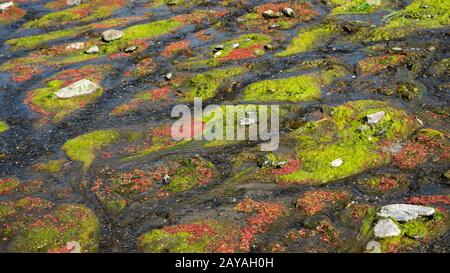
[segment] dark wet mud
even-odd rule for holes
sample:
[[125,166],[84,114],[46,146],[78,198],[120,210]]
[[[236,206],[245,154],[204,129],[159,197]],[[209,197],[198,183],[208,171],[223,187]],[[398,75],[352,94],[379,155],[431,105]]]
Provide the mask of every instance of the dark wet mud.
[[[448,252],[450,244],[449,89],[449,46],[450,2],[446,0],[377,1],[373,0],[273,1],[234,0],[212,1],[80,1],[35,1],[17,0],[0,15],[0,237],[0,252],[371,252]],[[272,152],[261,152],[260,141],[175,141],[170,134],[172,106],[185,103],[192,109],[194,97],[203,97],[204,104],[233,105],[280,105],[280,148]],[[384,205],[409,204],[433,208],[435,213],[404,222],[392,219],[399,233],[381,238],[374,227],[385,218],[377,214]],[[87,79],[101,86],[93,94],[61,100],[54,93],[82,79]],[[122,38],[109,42],[102,41],[102,32],[109,29],[123,30]],[[368,115],[382,112],[384,118],[370,125]],[[95,53],[84,53],[95,46],[100,49]]]

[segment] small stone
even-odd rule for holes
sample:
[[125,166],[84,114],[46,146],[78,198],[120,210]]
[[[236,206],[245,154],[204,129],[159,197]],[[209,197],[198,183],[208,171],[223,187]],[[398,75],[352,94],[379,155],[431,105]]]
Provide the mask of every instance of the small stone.
[[216,51],[224,50],[225,46],[222,44],[218,45],[216,45],[214,49]]
[[218,52],[214,53],[213,57],[216,58],[220,57],[222,55],[222,51],[216,51]]
[[166,80],[172,80],[173,78],[173,74],[174,73],[170,72],[166,74],[165,77]]
[[427,50],[430,51],[435,51],[436,49],[436,47],[432,45],[431,45],[427,47]]
[[100,51],[98,47],[99,46],[94,46],[90,47],[88,50],[87,49],[85,53],[90,54],[100,53],[98,52]]
[[381,244],[377,241],[373,241],[373,240],[369,242],[368,243],[366,247],[366,252],[371,253],[381,253]]
[[232,46],[233,49],[235,49],[239,47],[241,45],[238,43],[233,43]]
[[95,83],[91,81],[86,79],[82,79],[82,80],[76,82],[66,87],[61,89],[54,94],[59,98],[71,98],[90,94],[96,91],[101,87]]
[[382,219],[375,225],[374,230],[375,237],[380,238],[384,238],[393,237],[397,236],[401,234],[401,231],[399,227],[390,219]]
[[9,2],[1,3],[0,6],[0,11],[3,13],[7,11],[10,7],[14,6],[14,2],[10,1]]
[[286,7],[288,8],[284,8],[282,11],[283,14],[287,17],[293,17],[294,15],[294,10],[292,8]]
[[248,126],[256,123],[256,119],[252,118],[245,118],[241,120],[240,119],[239,124],[242,126]]
[[397,52],[403,52],[403,49],[400,47],[394,47],[390,50]]
[[126,53],[131,53],[137,50],[139,48],[136,46],[129,46],[131,47],[127,47],[124,51]]
[[276,23],[269,26],[270,29],[275,29],[280,27],[280,24]]
[[66,244],[66,249],[69,250],[69,253],[81,253],[81,246],[79,242],[75,241],[71,241]]
[[102,33],[102,37],[104,41],[108,42],[120,39],[123,35],[123,32],[119,30],[111,29],[109,30],[107,30]]
[[281,13],[279,12],[275,12],[272,10],[267,10],[262,13],[264,14],[262,14],[264,18],[277,18],[281,17]]
[[81,5],[82,1],[80,0],[66,0],[67,5],[73,5],[71,6],[76,5]]
[[170,176],[166,174],[163,178],[163,183],[165,184],[169,184],[171,181],[171,177]]
[[260,160],[258,160],[257,165],[260,169],[261,168],[271,165],[272,161],[270,159],[268,155],[266,155]]
[[394,219],[400,222],[407,222],[416,219],[421,216],[431,216],[435,213],[435,209],[431,207],[427,207],[418,205],[400,204],[394,204],[390,205],[387,205],[381,208],[380,212],[378,212],[378,216],[383,217],[389,217]]
[[340,159],[336,159],[332,161],[330,165],[333,167],[339,167],[344,163],[342,159],[338,158]]
[[66,46],[66,49],[69,50],[80,50],[85,48],[85,44],[82,42],[76,42],[78,43],[73,43]]
[[376,124],[380,122],[384,117],[385,116],[385,112],[383,111],[381,111],[373,114],[371,114],[366,116],[368,125],[369,124]]
[[264,44],[264,49],[267,50],[272,50],[273,48],[274,47],[270,44],[266,44],[265,46]]

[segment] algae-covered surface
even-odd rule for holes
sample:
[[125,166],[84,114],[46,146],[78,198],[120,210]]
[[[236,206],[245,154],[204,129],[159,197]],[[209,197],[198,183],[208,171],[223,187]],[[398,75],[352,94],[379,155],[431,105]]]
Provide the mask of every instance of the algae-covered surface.
[[[450,145],[449,141],[450,41],[450,0],[358,0],[296,1],[292,0],[130,1],[126,0],[90,1],[52,1],[20,0],[0,14],[0,252],[113,252],[182,253],[305,252],[450,252]],[[261,141],[248,137],[238,140],[181,140],[174,137],[171,127],[175,120],[171,115],[174,106],[184,104],[191,110],[197,97],[203,98],[203,108],[215,103],[221,109],[247,107],[248,111],[261,116],[261,105],[279,105],[279,146],[275,151],[261,151]],[[413,204],[435,208],[434,214],[405,222],[392,220],[400,231],[397,236],[380,238],[374,228],[383,218],[376,213],[388,204]],[[206,122],[219,120],[210,107],[200,120],[192,120],[191,138],[214,128]],[[88,80],[97,87],[87,93],[72,97],[60,97],[58,91],[72,86],[81,80]],[[110,41],[101,34],[111,29],[120,30],[122,35]],[[233,114],[232,120],[237,127],[240,122]]]

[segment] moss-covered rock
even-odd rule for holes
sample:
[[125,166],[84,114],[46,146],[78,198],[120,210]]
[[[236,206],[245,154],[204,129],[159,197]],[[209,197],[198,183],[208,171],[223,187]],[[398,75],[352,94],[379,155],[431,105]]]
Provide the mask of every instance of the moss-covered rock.
[[234,252],[238,249],[239,243],[239,229],[231,222],[204,221],[187,224],[182,224],[174,226],[168,226],[161,229],[155,229],[145,234],[138,238],[138,247],[141,251],[149,253],[221,253]]
[[7,123],[3,121],[0,120],[0,133],[1,133],[5,132],[9,130],[9,127]]
[[1,225],[0,233],[4,239],[6,243],[8,251],[13,252],[68,252],[75,251],[71,246],[79,244],[81,252],[96,252],[98,248],[99,238],[99,221],[92,211],[84,206],[68,204],[57,205],[39,198],[26,197],[10,204],[9,212],[0,214],[0,223],[8,223],[8,225]]
[[83,135],[77,137],[73,139],[67,141],[62,147],[62,148],[70,159],[76,161],[82,161],[84,170],[87,170],[94,160],[96,156],[96,152],[101,149],[108,145],[112,144],[119,139],[120,133],[115,130],[99,130]]

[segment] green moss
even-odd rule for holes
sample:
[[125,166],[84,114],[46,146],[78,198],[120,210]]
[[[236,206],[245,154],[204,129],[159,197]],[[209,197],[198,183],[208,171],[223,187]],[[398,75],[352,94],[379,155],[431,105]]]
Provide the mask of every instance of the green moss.
[[29,92],[28,97],[30,98],[28,103],[38,108],[47,115],[51,116],[52,120],[57,122],[63,119],[67,115],[79,109],[84,105],[94,102],[99,97],[103,94],[103,90],[104,89],[100,88],[93,93],[83,96],[76,97],[67,99],[62,99],[57,97],[55,93],[63,87],[63,81],[55,80],[48,83],[47,87],[34,90]]
[[6,44],[15,48],[33,48],[47,42],[72,36],[79,34],[85,28],[81,27],[76,28],[71,28],[71,29],[55,31],[37,35],[23,37],[7,40]]
[[[331,14],[339,14],[360,13],[369,13],[374,12],[382,7],[387,4],[385,3],[381,3],[383,4],[378,6],[376,5],[371,5],[367,3],[367,0],[350,0],[352,1],[344,0],[332,0],[332,4],[338,5],[332,10]],[[381,1],[384,2],[386,1]]]
[[321,44],[329,39],[333,33],[333,25],[329,24],[320,25],[304,30],[300,31],[298,35],[294,38],[285,50],[276,55],[282,57],[304,52],[315,49],[321,45]]
[[79,136],[66,142],[62,148],[70,159],[76,161],[82,161],[84,170],[87,170],[92,163],[95,158],[95,152],[100,149],[113,143],[119,139],[120,133],[115,130],[101,130]]
[[50,214],[53,217],[43,218],[41,225],[20,225],[20,222],[10,223],[13,227],[17,225],[15,233],[8,245],[8,251],[13,252],[45,252],[54,250],[58,250],[65,247],[68,242],[75,241],[80,244],[82,252],[96,252],[99,240],[99,221],[93,212],[84,206],[76,205],[62,205]]
[[5,131],[9,130],[9,127],[7,123],[3,121],[0,120],[0,133],[7,132]]
[[14,178],[3,178],[5,179],[0,178],[0,194],[7,193],[18,188],[20,185],[20,181],[17,179],[13,177]]
[[77,6],[60,11],[56,12],[49,13],[36,20],[26,22],[23,26],[25,28],[38,28],[49,27],[56,24],[64,24],[72,21],[79,20],[82,16],[78,13],[75,12],[79,10],[89,8],[89,4],[83,4],[78,6]]
[[[361,172],[369,168],[381,166],[390,162],[390,157],[378,151],[377,142],[385,139],[396,141],[406,138],[414,132],[418,125],[401,110],[395,109],[387,103],[374,101],[355,101],[332,109],[331,120],[326,118],[317,122],[307,124],[291,134],[298,140],[297,151],[299,159],[303,163],[301,168],[297,171],[280,177],[281,181],[290,182],[296,182],[325,183],[347,177]],[[382,121],[374,125],[366,125],[365,119],[366,115],[384,110],[385,116]],[[341,159],[344,163],[338,167],[330,166],[335,159]]]
[[63,167],[63,166],[66,161],[64,159],[60,159],[58,160],[51,160],[47,162],[41,163],[40,163],[33,165],[33,168],[38,171],[52,173],[56,173],[60,172]]
[[377,213],[375,208],[371,207],[370,207],[367,212],[366,217],[363,219],[362,224],[360,229],[360,233],[365,236],[368,237],[372,234],[373,230],[373,224],[376,218]]
[[331,83],[336,78],[345,75],[346,71],[340,65],[329,69],[318,72],[292,77],[273,80],[267,80],[251,84],[244,91],[243,101],[247,101],[306,101],[320,98],[321,94],[321,87]]
[[392,14],[388,17],[388,21],[385,26],[376,28],[366,33],[368,30],[362,30],[361,35],[369,34],[369,40],[374,41],[385,40],[389,40],[403,37],[416,30],[417,29],[430,29],[443,27],[450,24],[450,6],[448,0],[443,1],[441,0],[414,0],[402,10]]
[[222,69],[218,69],[198,74],[191,78],[188,83],[188,92],[184,96],[185,100],[192,101],[196,97],[200,97],[204,100],[209,99],[215,96],[217,91],[221,85],[225,83],[229,79],[237,76],[243,73],[245,69],[241,67],[231,67],[233,68]]
[[110,215],[118,215],[127,205],[127,201],[123,198],[117,195],[113,197],[108,196],[107,198],[98,193],[97,192],[97,197],[102,204]]
[[175,253],[202,253],[206,252],[205,248],[205,244],[203,241],[192,243],[189,240],[192,234],[185,232],[180,232],[173,234],[168,233],[162,230],[154,230],[148,233],[147,233],[140,238],[139,243],[139,248],[148,253],[162,253],[166,252]]
[[[224,58],[225,58],[231,54],[235,49],[232,44],[239,44],[239,47],[236,49],[242,49],[249,48],[256,45],[260,45],[262,49],[264,45],[272,41],[272,39],[270,36],[262,34],[245,34],[240,36],[235,39],[223,43],[223,50],[221,50],[222,54],[221,54],[219,59]],[[215,49],[217,45],[216,45],[211,48],[213,50]]]

